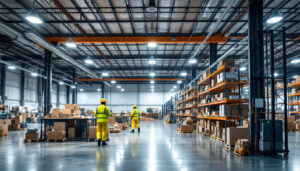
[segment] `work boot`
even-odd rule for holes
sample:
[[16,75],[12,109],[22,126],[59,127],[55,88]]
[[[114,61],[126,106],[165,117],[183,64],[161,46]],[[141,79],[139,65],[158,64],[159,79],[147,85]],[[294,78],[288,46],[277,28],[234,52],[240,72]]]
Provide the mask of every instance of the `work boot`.
[[102,145],[101,144],[101,139],[98,139],[98,146]]
[[102,141],[102,146],[104,146],[108,144],[104,141]]
[[140,128],[138,128],[138,133],[140,133]]
[[130,132],[134,133],[134,129]]

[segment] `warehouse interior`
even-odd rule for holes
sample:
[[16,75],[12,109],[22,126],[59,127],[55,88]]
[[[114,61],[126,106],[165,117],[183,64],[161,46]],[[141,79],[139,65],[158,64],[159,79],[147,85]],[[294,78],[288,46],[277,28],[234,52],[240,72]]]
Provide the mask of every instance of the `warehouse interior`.
[[0,0],[0,161],[0,168],[7,170],[114,170],[164,170],[168,169],[185,171],[205,169],[214,170],[257,170],[298,170],[300,166],[300,59],[299,55],[300,31],[300,1],[294,0],[99,0]]

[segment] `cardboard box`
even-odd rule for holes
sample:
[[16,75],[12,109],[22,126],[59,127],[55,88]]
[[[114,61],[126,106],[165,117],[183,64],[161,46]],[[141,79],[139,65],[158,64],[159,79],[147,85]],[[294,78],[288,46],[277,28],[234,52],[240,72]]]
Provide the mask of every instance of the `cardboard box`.
[[92,138],[96,139],[97,138],[96,135],[97,130],[97,126],[90,126],[89,129],[89,136],[87,137]]
[[75,107],[74,105],[74,110],[80,110],[80,106],[76,105]]
[[193,121],[191,117],[187,117],[185,121],[186,124],[188,124],[192,125],[193,123]]
[[181,125],[180,127],[180,131],[183,132],[192,133],[194,129],[194,126],[192,125]]
[[67,126],[70,127],[76,127],[77,123],[76,125],[76,120],[70,120],[67,122]]
[[112,124],[115,123],[115,117],[109,117],[108,119],[108,123]]
[[67,125],[66,127],[66,122],[54,122],[54,131],[66,131]]
[[227,140],[226,144],[232,146],[230,145],[235,145],[235,142],[239,139],[243,138],[248,139],[249,133],[249,128],[243,127],[231,127],[227,128]]
[[11,120],[9,119],[0,119],[0,125],[4,124],[2,125],[9,125],[7,126],[11,125]]
[[75,106],[74,104],[65,104],[65,109],[67,109],[74,110]]
[[62,109],[58,108],[52,108],[52,115],[57,115],[62,113]]
[[27,132],[25,135],[25,139],[28,140],[35,140],[39,139],[39,135],[38,137],[39,133],[38,132],[32,133]]
[[47,136],[48,140],[64,140],[62,139],[66,138],[66,131],[50,131],[52,132],[48,132],[48,138]]
[[74,110],[74,112],[72,113],[77,114],[81,114],[81,111],[79,110]]
[[15,123],[17,124],[13,124],[12,127],[13,130],[17,130],[21,129],[21,127],[20,123]]
[[235,59],[231,58],[227,58],[222,60],[218,63],[217,67],[218,69],[222,67],[224,64],[229,65],[235,65]]
[[62,114],[72,114],[72,110],[70,109],[63,109],[61,113]]
[[58,118],[70,118],[72,114],[66,114],[62,113],[64,114],[60,114],[59,113]]
[[75,127],[69,127],[68,130],[68,138],[75,138],[76,134],[76,130]]
[[296,126],[296,131],[300,131],[300,124],[298,123],[294,126]]
[[55,119],[59,118],[58,114],[53,114],[52,113],[51,118]]
[[300,76],[296,76],[295,82],[298,83],[300,82]]
[[6,124],[1,124],[0,127],[0,136],[7,136],[8,134],[8,125]]

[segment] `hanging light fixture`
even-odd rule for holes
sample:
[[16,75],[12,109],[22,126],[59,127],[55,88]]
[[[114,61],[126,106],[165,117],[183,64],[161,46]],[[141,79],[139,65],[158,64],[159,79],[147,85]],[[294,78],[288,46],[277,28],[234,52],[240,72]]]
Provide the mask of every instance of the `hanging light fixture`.
[[78,46],[73,42],[72,38],[68,38],[70,39],[65,43],[66,46],[71,48],[75,48]]
[[89,57],[87,57],[84,62],[87,64],[93,64],[95,62]]
[[283,18],[283,17],[279,11],[278,9],[274,9],[271,16],[267,19],[267,23],[271,24],[276,23],[282,20]]
[[157,43],[153,42],[149,42],[148,45],[148,47],[153,48],[157,46]]
[[9,68],[7,69],[14,70],[16,69],[16,67],[11,65],[7,67]]
[[111,83],[114,84],[117,82],[114,80],[112,80]]
[[191,60],[190,58],[188,62],[191,64],[193,64],[197,63],[197,60],[195,58],[191,58]]
[[64,85],[64,82],[60,81],[59,84],[60,85]]
[[149,59],[149,63],[150,65],[154,65],[156,62],[156,61],[153,56]]
[[184,71],[179,74],[182,76],[187,76],[187,73]]
[[182,83],[182,80],[177,80],[177,83],[180,84]]
[[155,74],[154,72],[150,72],[150,74],[149,74],[152,78],[153,76],[154,78]]
[[26,20],[32,23],[37,24],[42,24],[43,22],[39,15],[33,10],[31,10],[25,17]]

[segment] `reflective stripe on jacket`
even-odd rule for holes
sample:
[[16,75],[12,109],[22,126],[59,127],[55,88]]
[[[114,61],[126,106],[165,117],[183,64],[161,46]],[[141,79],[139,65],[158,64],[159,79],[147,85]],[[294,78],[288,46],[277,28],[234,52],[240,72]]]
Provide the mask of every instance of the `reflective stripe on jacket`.
[[139,110],[138,109],[134,109],[134,111],[132,113],[132,117],[135,118],[139,118]]

